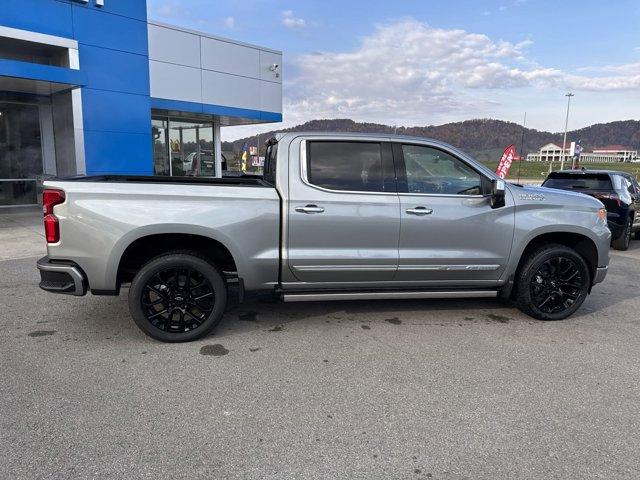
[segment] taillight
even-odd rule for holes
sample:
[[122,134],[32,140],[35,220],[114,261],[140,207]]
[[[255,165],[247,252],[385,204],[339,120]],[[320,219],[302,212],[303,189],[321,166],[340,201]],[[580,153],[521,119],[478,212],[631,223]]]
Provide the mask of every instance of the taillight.
[[57,243],[60,239],[59,225],[57,217],[53,213],[54,206],[61,204],[65,201],[65,195],[62,190],[46,189],[43,192],[43,209],[44,219],[45,235],[47,243]]
[[602,199],[614,200],[617,204],[619,206],[621,206],[621,200],[617,193],[597,193],[593,195],[595,198]]

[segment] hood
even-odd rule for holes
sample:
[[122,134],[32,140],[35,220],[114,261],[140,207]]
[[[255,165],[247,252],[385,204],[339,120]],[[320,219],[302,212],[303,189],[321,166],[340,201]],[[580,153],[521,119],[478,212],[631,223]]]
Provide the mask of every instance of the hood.
[[575,192],[536,186],[521,186],[509,184],[510,190],[514,197],[515,203],[520,205],[525,204],[544,204],[548,203],[562,206],[599,209],[605,207],[600,201],[588,195],[579,192]]

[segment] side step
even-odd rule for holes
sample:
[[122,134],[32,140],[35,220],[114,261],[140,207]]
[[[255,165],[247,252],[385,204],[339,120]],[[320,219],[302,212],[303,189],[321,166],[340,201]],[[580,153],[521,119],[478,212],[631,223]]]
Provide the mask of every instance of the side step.
[[303,293],[286,293],[281,295],[284,302],[330,301],[355,300],[381,300],[404,299],[433,299],[456,298],[494,298],[498,296],[497,290],[437,290],[435,291],[388,291],[366,292],[325,292]]

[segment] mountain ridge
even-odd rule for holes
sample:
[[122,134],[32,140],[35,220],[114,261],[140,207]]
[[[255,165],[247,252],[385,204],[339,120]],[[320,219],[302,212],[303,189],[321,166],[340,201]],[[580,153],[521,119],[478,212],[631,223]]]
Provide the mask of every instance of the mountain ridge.
[[[268,138],[279,132],[296,132],[303,131],[326,132],[341,132],[393,134],[432,138],[449,143],[473,155],[480,161],[496,161],[504,148],[515,142],[520,153],[523,127],[517,123],[494,119],[475,119],[438,125],[400,127],[368,122],[356,122],[350,119],[322,119],[312,120],[290,128],[273,130],[259,135],[261,145]],[[566,142],[580,140],[585,151],[608,145],[620,144],[636,149],[640,149],[640,120],[622,120],[596,124],[584,128],[568,131]],[[563,139],[563,132],[556,133],[529,128],[524,128],[524,154],[535,152],[543,145],[550,142],[561,144]],[[245,142],[249,145],[256,145],[259,136],[255,135],[230,142],[223,142],[223,150],[231,150],[239,152]]]

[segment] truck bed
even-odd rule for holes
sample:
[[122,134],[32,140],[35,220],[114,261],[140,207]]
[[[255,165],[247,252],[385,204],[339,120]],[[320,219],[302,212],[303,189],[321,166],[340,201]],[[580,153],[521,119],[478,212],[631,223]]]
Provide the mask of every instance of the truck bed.
[[60,242],[48,244],[48,254],[51,260],[63,259],[72,261],[86,273],[91,290],[111,291],[117,288],[117,276],[120,260],[128,247],[134,242],[144,237],[167,235],[166,246],[179,251],[184,245],[176,236],[195,236],[217,241],[228,249],[234,258],[239,276],[246,279],[247,289],[268,289],[277,281],[279,268],[280,198],[275,188],[257,177],[202,178],[194,177],[156,177],[108,175],[75,177],[64,179],[47,179],[44,183],[45,188],[58,189],[65,192],[65,201],[54,208],[59,222]]

